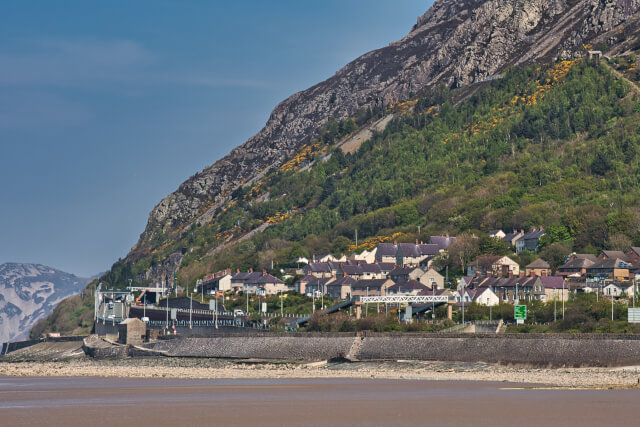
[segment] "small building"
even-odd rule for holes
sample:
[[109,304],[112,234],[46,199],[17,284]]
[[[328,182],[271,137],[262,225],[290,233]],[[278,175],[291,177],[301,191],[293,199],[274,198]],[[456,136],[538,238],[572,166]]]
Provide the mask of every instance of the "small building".
[[419,279],[424,273],[422,269],[415,267],[399,267],[390,272],[388,276],[390,279],[397,283],[402,281],[415,280]]
[[525,250],[533,252],[538,252],[539,248],[539,240],[545,233],[543,228],[539,227],[538,229],[532,228],[532,230],[524,235],[516,241],[515,248],[516,246],[516,252],[520,253]]
[[603,288],[603,294],[606,296],[616,298],[626,298],[633,297],[633,285],[628,283],[610,283]]
[[372,280],[359,280],[355,283],[351,285],[352,293],[350,294],[354,297],[369,296],[386,296],[386,289],[394,285],[393,281],[389,279],[374,279]]
[[515,248],[517,240],[519,240],[525,234],[523,230],[514,230],[510,233],[507,233],[501,240],[506,243]]
[[567,263],[560,267],[558,269],[556,274],[560,276],[565,277],[580,278],[586,275],[588,267],[592,266],[597,261],[596,257],[592,255],[591,257],[580,258],[576,257],[572,257]]
[[632,247],[626,252],[626,256],[629,261],[633,264],[640,264],[640,247]]
[[569,287],[567,283],[565,283],[565,278],[561,276],[541,276],[540,279],[542,283],[544,290],[545,297],[544,297],[543,301],[551,301],[555,300],[560,301],[568,301],[569,291]]
[[472,302],[482,305],[489,306],[494,306],[498,305],[500,301],[498,297],[492,290],[490,287],[479,287],[474,289],[468,289],[467,293],[471,299]]
[[531,263],[525,267],[525,276],[551,276],[552,272],[551,267],[548,263],[540,258],[538,258]]
[[595,263],[587,268],[587,274],[594,277],[606,277],[614,280],[625,281],[629,279],[631,265],[625,261],[618,258],[613,259],[603,259]]
[[479,256],[468,266],[467,273],[468,276],[474,276],[478,275],[483,276],[490,275],[496,277],[507,276],[516,276],[520,274],[520,268],[518,263],[506,256],[482,255],[484,256]]
[[337,279],[330,282],[326,285],[326,291],[329,296],[333,298],[346,299],[351,297],[352,290],[351,286],[358,281],[348,276],[346,276]]
[[119,324],[118,325],[118,342],[122,344],[133,345],[141,345],[144,341],[146,337],[147,324],[138,318],[128,318]]
[[602,250],[597,257],[598,260],[617,259],[619,259],[623,261],[627,262],[631,261],[628,258],[626,253],[622,251],[608,250]]
[[501,240],[506,237],[506,233],[500,229],[496,229],[498,230],[493,230],[489,233],[489,237],[495,238],[496,239]]
[[395,295],[412,296],[419,295],[421,292],[429,290],[429,288],[420,282],[415,280],[408,280],[404,281],[398,282],[391,286],[386,289],[386,295]]
[[444,283],[445,277],[432,268],[429,268],[420,276],[418,280],[425,285],[431,288],[435,286],[436,289],[444,289]]

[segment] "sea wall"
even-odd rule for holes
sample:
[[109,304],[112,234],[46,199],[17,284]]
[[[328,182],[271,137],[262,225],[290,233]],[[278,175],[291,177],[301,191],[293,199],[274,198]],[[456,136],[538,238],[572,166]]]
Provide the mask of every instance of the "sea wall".
[[160,351],[169,356],[186,357],[204,357],[281,360],[325,360],[337,357],[348,357],[354,360],[366,361],[383,360],[415,360],[438,361],[482,362],[534,366],[613,366],[640,365],[640,336],[628,335],[581,334],[522,334],[506,335],[484,334],[364,333],[360,337],[353,334],[281,334],[264,333],[250,335],[226,334],[216,337],[180,337],[162,340],[146,345],[151,349]]
[[512,335],[478,334],[473,335],[435,334],[382,334],[368,333],[362,340],[357,356],[358,360],[396,360],[400,359],[438,361],[483,362],[535,366],[620,366],[640,364],[640,337],[627,335],[579,334],[516,334]]
[[214,337],[191,337],[163,340],[145,346],[151,349],[165,352],[171,356],[186,357],[206,357],[252,359],[285,360],[325,360],[333,358],[346,356],[354,342],[354,334],[337,335],[333,334],[290,334],[286,335],[265,333],[239,334],[224,334]]

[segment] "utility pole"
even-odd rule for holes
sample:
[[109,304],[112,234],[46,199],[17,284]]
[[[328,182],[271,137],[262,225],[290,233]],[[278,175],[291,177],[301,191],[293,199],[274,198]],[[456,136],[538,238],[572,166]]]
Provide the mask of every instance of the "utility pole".
[[563,283],[562,294],[562,318],[564,321],[565,315],[565,300],[564,296],[565,280],[567,279],[564,279],[562,283]]
[[355,244],[357,248],[358,245],[358,231],[359,230],[355,229]]

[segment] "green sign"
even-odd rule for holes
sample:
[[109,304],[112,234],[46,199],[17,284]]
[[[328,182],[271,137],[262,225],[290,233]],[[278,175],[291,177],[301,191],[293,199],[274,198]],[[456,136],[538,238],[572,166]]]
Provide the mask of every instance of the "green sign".
[[518,319],[525,320],[527,317],[527,306],[525,305],[515,305],[514,308],[514,317],[517,321]]

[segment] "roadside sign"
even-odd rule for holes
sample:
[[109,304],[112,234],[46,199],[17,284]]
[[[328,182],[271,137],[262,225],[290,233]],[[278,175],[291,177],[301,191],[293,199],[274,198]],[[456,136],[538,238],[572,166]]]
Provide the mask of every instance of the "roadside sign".
[[527,317],[527,306],[525,305],[515,305],[514,308],[514,318],[517,320],[525,320]]
[[173,308],[171,310],[171,319],[173,320],[177,320],[177,309]]
[[628,323],[640,323],[640,308],[628,308]]
[[216,301],[215,299],[211,299],[209,302],[209,310],[212,311],[216,311]]
[[262,310],[261,310],[263,313],[267,313],[267,304],[268,303],[264,302],[262,304]]

